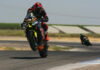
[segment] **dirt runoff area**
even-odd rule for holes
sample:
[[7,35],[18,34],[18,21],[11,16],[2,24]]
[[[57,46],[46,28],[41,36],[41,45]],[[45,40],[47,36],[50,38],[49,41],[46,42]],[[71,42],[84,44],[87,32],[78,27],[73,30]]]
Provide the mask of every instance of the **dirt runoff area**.
[[[50,40],[48,41],[56,41],[69,42],[80,42],[80,38],[76,37],[50,37]],[[14,36],[0,36],[0,40],[8,40],[12,41],[10,40],[15,41],[27,41],[26,37],[22,37]],[[100,38],[98,38],[88,37],[90,41],[91,42],[96,43],[100,43]]]
[[[69,42],[81,42],[80,39],[81,38],[75,37],[50,37],[50,41],[56,41]],[[96,43],[100,43],[100,38],[98,38],[88,37],[90,41],[91,42]]]
[[[11,43],[13,44],[9,43],[0,43],[0,50],[31,50],[31,49],[29,45],[30,44],[21,44]],[[48,41],[59,42],[81,42],[80,39],[81,38],[77,38],[65,37],[50,37],[50,40]],[[0,40],[9,41],[27,41],[27,38],[25,37],[11,36],[0,36]],[[100,43],[100,38],[93,38],[89,37],[90,42],[95,43]],[[51,50],[51,48],[48,49]]]

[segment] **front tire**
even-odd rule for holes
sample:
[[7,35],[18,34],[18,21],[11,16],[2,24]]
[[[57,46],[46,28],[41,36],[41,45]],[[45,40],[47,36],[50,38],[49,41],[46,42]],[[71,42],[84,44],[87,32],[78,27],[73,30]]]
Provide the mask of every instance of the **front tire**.
[[32,31],[26,30],[26,36],[31,48],[33,51],[37,51],[36,50],[37,45],[35,44],[37,44],[34,38],[34,35]]

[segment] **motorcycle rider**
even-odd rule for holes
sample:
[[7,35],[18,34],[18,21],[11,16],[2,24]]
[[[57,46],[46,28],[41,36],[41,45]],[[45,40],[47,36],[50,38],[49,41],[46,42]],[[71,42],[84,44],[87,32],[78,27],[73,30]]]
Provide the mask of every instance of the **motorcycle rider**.
[[41,3],[40,2],[36,2],[32,7],[28,9],[27,14],[25,18],[23,23],[20,25],[23,27],[25,23],[25,19],[26,20],[30,17],[30,13],[31,14],[37,18],[37,19],[43,23],[39,24],[42,25],[38,27],[38,32],[37,32],[39,35],[39,41],[40,39],[39,43],[41,46],[41,42],[43,38],[42,33],[41,26],[43,28],[45,35],[46,40],[48,41],[49,39],[47,29],[48,31],[48,25],[44,22],[48,22],[48,17]]
[[84,44],[84,40],[85,36],[82,34],[80,34],[80,39],[82,44]]
[[89,45],[91,46],[92,45],[89,40],[88,37],[82,34],[80,34],[80,39],[83,46],[87,40],[88,44]]

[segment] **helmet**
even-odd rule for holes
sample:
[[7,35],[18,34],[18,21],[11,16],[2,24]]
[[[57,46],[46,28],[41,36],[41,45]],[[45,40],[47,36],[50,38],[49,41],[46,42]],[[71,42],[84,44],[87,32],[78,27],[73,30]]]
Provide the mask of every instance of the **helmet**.
[[40,2],[36,2],[34,5],[35,8],[42,8],[42,4]]
[[42,4],[40,2],[36,2],[38,3],[35,3],[33,7],[34,7],[35,12],[40,13],[41,12],[43,8],[42,9]]

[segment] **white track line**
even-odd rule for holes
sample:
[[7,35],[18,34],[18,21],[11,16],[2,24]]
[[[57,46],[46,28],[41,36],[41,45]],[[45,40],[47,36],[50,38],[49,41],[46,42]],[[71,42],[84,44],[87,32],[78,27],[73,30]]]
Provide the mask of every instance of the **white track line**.
[[96,64],[100,64],[100,59],[97,59],[89,61],[80,62],[72,64],[68,64],[61,66],[56,67],[48,69],[49,70],[71,70],[83,67],[88,66],[95,65]]

